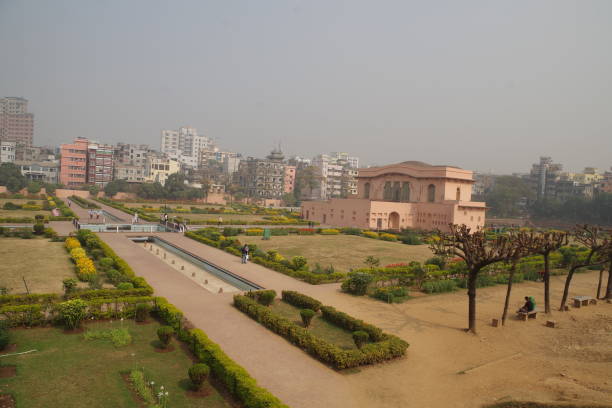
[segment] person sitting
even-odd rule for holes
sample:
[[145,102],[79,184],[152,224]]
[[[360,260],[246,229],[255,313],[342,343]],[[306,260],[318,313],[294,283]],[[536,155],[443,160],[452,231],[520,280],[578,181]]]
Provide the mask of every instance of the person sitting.
[[535,310],[535,302],[533,298],[534,297],[531,297],[525,296],[525,304],[517,311],[520,313],[527,313]]

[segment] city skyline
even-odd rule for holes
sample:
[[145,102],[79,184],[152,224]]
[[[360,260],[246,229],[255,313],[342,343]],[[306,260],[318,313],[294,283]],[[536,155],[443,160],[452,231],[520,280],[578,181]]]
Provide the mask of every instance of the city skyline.
[[153,2],[64,2],[0,2],[0,48],[5,49],[0,95],[28,98],[30,111],[35,114],[34,145],[61,144],[80,136],[107,143],[145,143],[158,148],[161,130],[192,126],[227,149],[262,158],[280,141],[286,154],[310,157],[324,151],[347,151],[362,158],[363,164],[385,164],[411,160],[453,165],[484,172],[504,173],[525,172],[539,156],[551,156],[569,171],[579,171],[586,165],[608,170],[612,148],[612,116],[609,111],[612,87],[609,75],[612,59],[605,40],[610,37],[610,2],[545,2],[491,6],[478,2],[430,5],[414,3],[378,5],[358,2],[266,2],[258,6],[236,3],[181,3],[172,7]]

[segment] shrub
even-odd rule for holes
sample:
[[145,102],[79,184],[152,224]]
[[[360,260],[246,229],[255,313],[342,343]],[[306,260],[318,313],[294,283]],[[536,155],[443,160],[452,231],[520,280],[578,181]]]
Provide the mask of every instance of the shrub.
[[405,244],[410,245],[421,245],[424,243],[418,235],[413,233],[408,233],[410,234],[403,235],[400,237],[400,241]]
[[362,234],[363,237],[374,239],[378,239],[379,236],[378,233],[377,233],[373,231],[364,231]]
[[361,229],[357,228],[350,227],[340,228],[341,233],[348,235],[357,235],[357,236],[361,235],[362,231]]
[[45,231],[45,227],[43,223],[36,223],[33,227],[33,231],[35,235],[43,235]]
[[358,349],[361,349],[364,344],[368,342],[369,336],[367,332],[359,330],[360,331],[354,331],[352,334],[353,339]]
[[428,259],[424,262],[424,265],[435,265],[439,267],[439,269],[444,269],[446,265],[446,262],[444,258],[440,256],[435,256]]
[[343,282],[341,286],[342,291],[352,294],[357,295],[365,295],[368,287],[373,280],[373,275],[366,273],[355,273],[350,276],[350,278]]
[[246,231],[245,232],[247,236],[263,236],[263,234],[264,230],[260,228],[249,228],[251,229],[246,229]]
[[315,315],[314,311],[310,309],[302,309],[301,311],[300,309],[300,314],[304,327],[309,327],[312,320]]
[[87,303],[81,299],[73,299],[60,303],[58,306],[59,315],[64,324],[67,329],[76,329],[80,327],[82,321],[85,317],[86,313]]
[[101,268],[104,269],[109,269],[113,267],[114,266],[114,262],[112,258],[106,257],[102,257],[104,258],[99,259],[98,263]]
[[389,241],[393,242],[397,241],[397,236],[393,234],[385,233],[381,233],[380,235],[380,239],[385,241]]
[[307,228],[301,228],[303,229],[298,229],[297,233],[299,234],[297,235],[313,235],[317,232],[316,231],[315,229]]
[[0,351],[3,351],[9,345],[10,339],[10,335],[8,330],[3,322],[0,322]]
[[296,270],[300,270],[304,269],[307,265],[307,260],[305,257],[301,256],[296,256],[291,259],[291,264],[293,269]]
[[81,280],[90,282],[94,280],[97,274],[96,271],[95,266],[92,260],[86,257],[81,257],[76,260],[77,277]]
[[282,300],[294,306],[301,308],[310,309],[316,312],[319,311],[321,306],[322,306],[321,302],[313,298],[298,292],[294,291],[282,291]]
[[364,261],[365,264],[372,269],[379,266],[380,264],[380,259],[376,257],[372,256],[367,256]]
[[69,279],[65,279],[62,281],[65,294],[67,295],[71,293],[75,290],[77,286],[77,282],[76,280],[72,278],[67,278]]
[[451,292],[457,290],[457,285],[455,281],[450,279],[448,280],[444,280],[432,281],[424,282],[421,289],[426,293],[430,294],[432,293],[436,293]]
[[197,363],[189,368],[188,373],[190,379],[193,385],[196,390],[200,390],[204,382],[209,376],[210,370],[209,366],[203,363]]
[[148,304],[144,303],[140,303],[136,305],[135,312],[135,318],[136,322],[144,322],[146,321],[148,316],[151,309],[151,308]]
[[320,232],[321,235],[336,235],[340,234],[340,231],[336,229],[322,229]]
[[402,286],[387,286],[375,289],[371,296],[377,299],[385,301],[391,303],[398,301],[402,298],[408,297],[408,292],[406,288]]
[[331,323],[341,327],[349,331],[364,331],[368,333],[370,339],[375,342],[383,340],[385,336],[380,328],[377,327],[355,318],[343,312],[341,312],[330,306],[322,306],[321,309],[323,319]]
[[65,246],[68,251],[71,251],[72,249],[81,247],[81,245],[79,241],[76,238],[70,237],[65,240]]
[[159,339],[163,346],[163,348],[167,348],[169,345],[171,340],[174,333],[174,329],[170,326],[162,326],[158,328],[157,333]]
[[225,227],[222,232],[223,236],[236,236],[243,232],[241,228]]
[[132,283],[130,282],[122,282],[117,285],[117,289],[122,290],[126,290],[133,289],[134,287]]
[[276,291],[272,290],[260,290],[258,291],[251,291],[247,293],[247,296],[257,301],[261,304],[265,306],[271,305],[276,297]]

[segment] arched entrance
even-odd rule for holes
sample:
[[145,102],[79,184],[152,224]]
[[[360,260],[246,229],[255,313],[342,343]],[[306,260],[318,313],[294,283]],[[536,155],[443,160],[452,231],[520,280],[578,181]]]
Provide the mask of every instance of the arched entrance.
[[400,217],[398,213],[397,212],[393,212],[389,214],[388,223],[388,228],[392,230],[399,230],[400,228]]

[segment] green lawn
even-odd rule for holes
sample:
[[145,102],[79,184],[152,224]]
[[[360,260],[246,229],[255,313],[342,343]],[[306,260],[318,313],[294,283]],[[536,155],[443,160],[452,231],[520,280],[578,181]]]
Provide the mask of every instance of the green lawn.
[[[85,340],[83,334],[65,334],[59,328],[46,328],[11,330],[12,342],[17,344],[16,353],[34,349],[33,353],[1,358],[4,365],[17,365],[17,376],[10,378],[0,378],[0,391],[13,394],[18,408],[47,408],[52,407],[73,408],[123,408],[144,406],[135,401],[120,373],[134,369],[143,368],[149,380],[154,381],[156,387],[163,385],[168,394],[168,407],[181,408],[209,407],[218,408],[232,406],[209,384],[204,385],[210,394],[200,399],[186,396],[190,383],[186,372],[192,363],[189,357],[179,346],[177,341],[173,339],[174,350],[167,353],[157,353],[151,343],[156,341],[158,324],[137,325],[131,321],[123,321],[123,326],[128,328],[133,338],[133,344],[116,349],[108,340]],[[121,322],[92,323],[86,326],[95,329],[119,327]]]
[[27,293],[23,281],[24,277],[31,293],[63,293],[62,280],[66,278],[75,278],[74,266],[71,262],[62,242],[51,242],[47,239],[43,238],[24,239],[18,238],[0,238],[0,287],[7,287],[10,294]]
[[218,208],[222,208],[224,207],[216,204],[167,204],[163,202],[156,203],[124,203],[125,206],[131,208],[141,208],[144,206],[156,208],[163,208],[166,204],[168,208],[172,208],[181,207],[185,209],[189,209],[193,207],[204,209]]
[[39,199],[18,199],[0,198],[0,207],[2,207],[5,203],[10,202],[14,204],[21,204],[19,205],[25,204],[29,202],[34,202],[38,205],[42,205],[44,201],[45,200]]
[[34,219],[36,215],[50,216],[53,214],[49,211],[41,210],[40,211],[26,210],[5,210],[0,207],[0,218],[19,218],[26,217]]
[[262,237],[250,236],[239,236],[240,241],[255,244],[261,249],[266,251],[273,249],[278,250],[281,255],[287,258],[295,256],[302,256],[307,257],[311,270],[317,262],[324,268],[332,264],[337,271],[347,271],[351,269],[365,267],[363,260],[370,255],[380,258],[381,266],[392,263],[416,261],[422,262],[434,255],[427,245],[419,245],[415,246],[407,245],[397,242],[390,242],[349,235],[337,235],[329,236],[315,235],[309,236],[289,235],[287,236],[272,236],[270,240],[262,240]]
[[[319,313],[312,320],[309,329],[313,334],[329,342],[338,346],[343,349],[356,349],[351,333],[324,320]],[[293,321],[301,326],[303,325],[300,315],[300,309],[281,300],[275,300],[275,302],[270,306],[273,311],[284,317]]]

